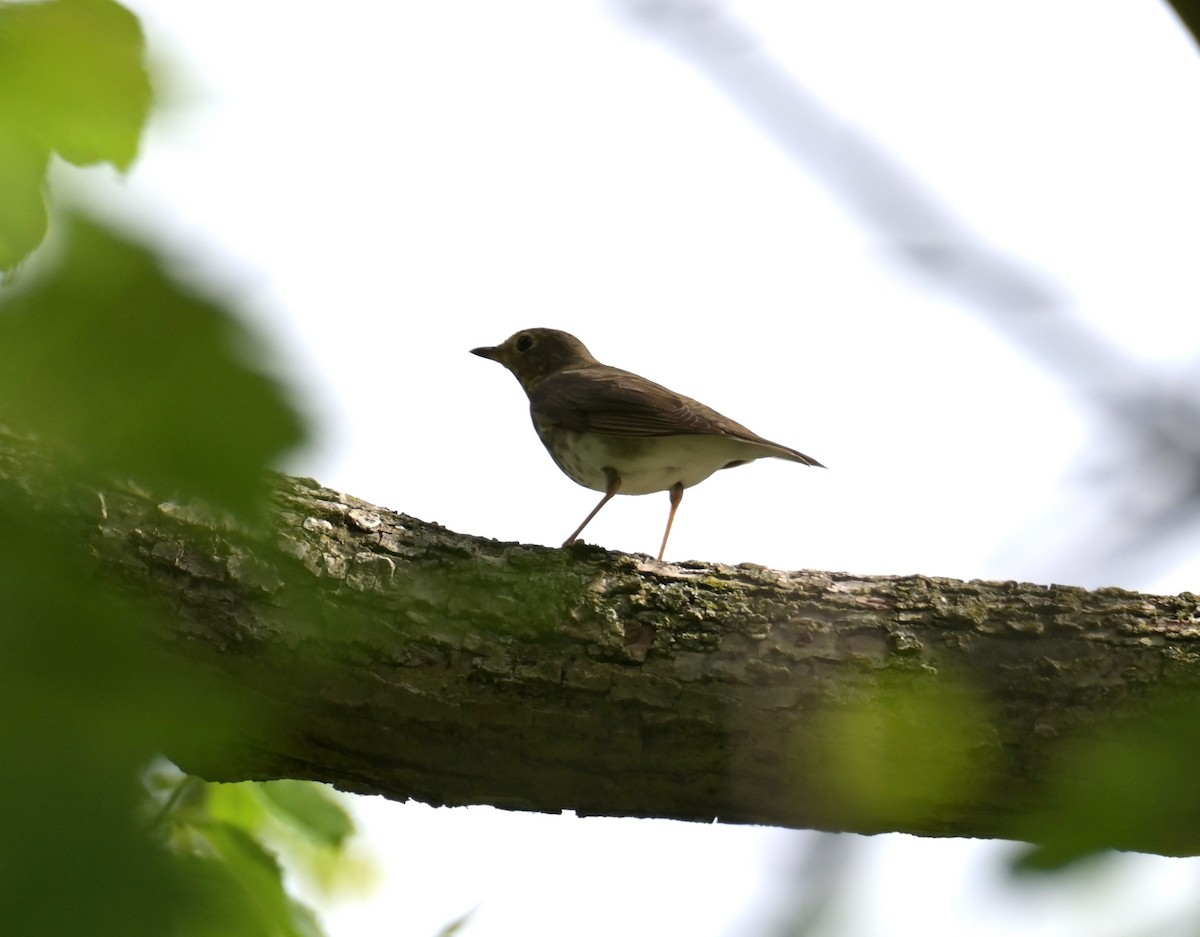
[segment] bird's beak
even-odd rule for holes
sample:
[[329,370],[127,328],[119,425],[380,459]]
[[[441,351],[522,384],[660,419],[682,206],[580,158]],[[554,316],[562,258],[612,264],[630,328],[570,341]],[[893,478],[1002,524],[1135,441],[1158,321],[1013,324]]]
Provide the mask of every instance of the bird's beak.
[[478,356],[498,361],[500,360],[500,347],[492,346],[494,347],[482,347],[471,349],[471,353]]

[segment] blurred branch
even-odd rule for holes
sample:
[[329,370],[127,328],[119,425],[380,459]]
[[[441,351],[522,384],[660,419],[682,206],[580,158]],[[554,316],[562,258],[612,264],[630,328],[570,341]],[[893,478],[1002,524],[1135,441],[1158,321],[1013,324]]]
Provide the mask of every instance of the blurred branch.
[[986,244],[949,208],[865,134],[829,110],[767,53],[754,35],[713,0],[618,0],[618,7],[702,73],[792,158],[819,179],[913,271],[972,306],[992,312],[1043,310],[1061,305],[1060,296],[1044,278]]
[[1194,40],[1200,43],[1200,4],[1194,0],[1167,0],[1182,23],[1191,34]]
[[[1171,547],[1195,532],[1200,520],[1200,398],[1191,386],[1170,387],[1065,310],[1063,299],[1043,275],[985,243],[970,227],[869,137],[825,107],[768,54],[753,33],[729,14],[720,0],[616,0],[617,7],[697,69],[751,118],[790,156],[823,183],[886,244],[909,270],[979,312],[1032,359],[1037,360],[1106,420],[1116,444],[1104,448],[1105,469],[1096,475],[1092,510],[1068,523],[1075,536],[1041,566],[1087,575],[1090,581],[1126,581],[1153,568]],[[1200,6],[1191,0],[1174,0],[1174,9],[1195,36]]]
[[[1064,756],[1090,730],[1136,723],[1159,688],[1200,683],[1200,602],[1191,594],[1172,598],[1048,586],[690,564],[670,565],[583,546],[570,551],[502,543],[461,535],[292,477],[276,480],[272,525],[256,532],[128,486],[107,486],[101,499],[54,475],[26,442],[9,438],[0,443],[0,481],[9,499],[35,500],[87,540],[102,569],[136,592],[160,599],[163,642],[172,656],[205,673],[215,701],[236,690],[252,695],[257,717],[233,747],[195,751],[188,736],[170,739],[166,753],[191,772],[213,780],[302,778],[399,799],[619,816],[651,816],[870,832],[898,830],[934,835],[1041,838],[1060,792],[1103,789],[1096,768]],[[1151,797],[1147,808],[1172,811],[1172,823],[1120,805],[1123,827],[1079,823],[1089,847],[1112,845],[1173,853],[1200,852],[1200,820],[1184,820],[1195,764],[1171,766],[1172,797]],[[1169,752],[1198,751],[1199,745],[1172,740]],[[1200,726],[1200,714],[1177,724]]]
[[791,860],[793,867],[788,878],[804,886],[785,890],[780,897],[780,904],[768,926],[763,931],[764,937],[817,937],[849,933],[845,927],[839,927],[839,912],[853,893],[852,887],[858,880],[853,873],[853,861],[860,853],[865,841],[856,841],[847,837],[826,834],[807,839],[802,847],[794,851]]

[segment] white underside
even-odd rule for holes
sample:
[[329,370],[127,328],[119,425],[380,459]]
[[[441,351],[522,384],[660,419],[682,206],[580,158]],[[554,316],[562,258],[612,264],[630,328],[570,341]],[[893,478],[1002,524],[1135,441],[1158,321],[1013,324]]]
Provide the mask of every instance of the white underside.
[[665,437],[615,437],[571,433],[571,445],[555,459],[565,473],[579,484],[597,491],[606,491],[608,482],[603,469],[609,466],[621,476],[620,493],[636,495],[664,491],[680,482],[686,488],[697,484],[731,462],[752,460],[775,455],[774,449],[721,436],[690,435]]

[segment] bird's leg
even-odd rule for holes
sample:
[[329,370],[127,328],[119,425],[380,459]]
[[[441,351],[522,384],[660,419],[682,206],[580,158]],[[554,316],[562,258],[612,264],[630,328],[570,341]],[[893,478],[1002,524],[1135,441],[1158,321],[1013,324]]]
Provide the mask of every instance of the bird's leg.
[[607,467],[603,469],[607,483],[606,492],[602,498],[573,533],[569,536],[562,546],[565,548],[573,544],[587,525],[608,501],[618,492],[621,482],[620,475],[613,469]]
[[659,553],[657,558],[661,563],[667,542],[672,526],[676,511],[682,499],[684,488],[681,482],[678,482],[669,489],[670,505],[670,510],[667,523]]

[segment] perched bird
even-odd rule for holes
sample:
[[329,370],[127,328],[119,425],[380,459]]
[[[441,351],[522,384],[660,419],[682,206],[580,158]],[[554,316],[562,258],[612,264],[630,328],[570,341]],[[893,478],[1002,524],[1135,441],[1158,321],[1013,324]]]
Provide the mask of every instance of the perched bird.
[[617,493],[638,495],[668,490],[671,508],[658,557],[661,561],[683,491],[721,470],[771,456],[821,468],[817,460],[793,449],[768,440],[706,406],[636,374],[598,362],[580,340],[565,332],[542,327],[519,331],[497,346],[471,349],[473,354],[499,362],[514,374],[529,397],[532,420],[538,435],[559,468],[575,482],[605,495],[562,546],[570,546],[601,508]]

